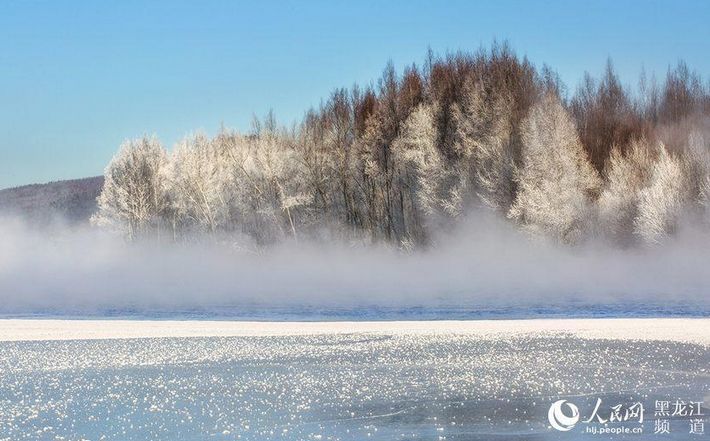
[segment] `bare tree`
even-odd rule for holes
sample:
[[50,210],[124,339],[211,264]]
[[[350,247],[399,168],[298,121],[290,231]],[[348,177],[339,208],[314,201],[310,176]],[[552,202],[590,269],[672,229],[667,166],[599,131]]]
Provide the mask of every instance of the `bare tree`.
[[586,73],[584,81],[571,101],[571,109],[576,121],[582,143],[585,147],[593,164],[600,173],[613,147],[624,148],[635,138],[641,138],[644,134],[644,126],[632,103],[628,92],[624,89],[609,60],[603,78],[597,83]]

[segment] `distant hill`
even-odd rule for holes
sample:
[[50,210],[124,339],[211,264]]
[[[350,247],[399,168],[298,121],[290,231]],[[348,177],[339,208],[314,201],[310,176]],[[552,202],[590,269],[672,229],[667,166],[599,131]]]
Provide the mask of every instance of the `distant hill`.
[[88,223],[91,216],[97,209],[96,199],[100,193],[104,182],[103,176],[52,182],[44,184],[34,184],[0,190],[0,215],[5,214],[17,215],[33,223],[44,224],[56,219],[62,219],[74,224]]

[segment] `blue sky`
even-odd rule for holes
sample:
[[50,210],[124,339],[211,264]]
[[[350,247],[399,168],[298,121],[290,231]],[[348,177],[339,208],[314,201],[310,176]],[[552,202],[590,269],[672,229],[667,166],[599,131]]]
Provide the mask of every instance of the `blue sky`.
[[661,75],[680,58],[707,78],[710,70],[710,1],[422,1],[302,1],[298,2],[142,1],[8,1],[0,2],[0,187],[100,174],[123,139],[153,132],[168,146],[187,133],[201,129],[213,134],[223,121],[229,128],[248,129],[252,114],[263,115],[272,107],[279,121],[288,123],[301,117],[306,108],[316,104],[334,88],[376,80],[389,58],[399,67],[423,60],[428,47],[439,53],[456,49],[474,50],[495,40],[508,40],[514,49],[539,66],[544,62],[556,69],[572,91],[585,71],[599,75],[610,56],[625,83],[634,84],[642,67]]

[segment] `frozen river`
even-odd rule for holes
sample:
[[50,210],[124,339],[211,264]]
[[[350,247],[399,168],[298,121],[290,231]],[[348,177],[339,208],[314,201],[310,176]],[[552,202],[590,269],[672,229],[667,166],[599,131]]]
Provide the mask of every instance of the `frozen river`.
[[[706,319],[613,320],[549,321],[440,322],[351,324],[224,325],[187,322],[168,324],[142,322],[138,331],[125,322],[84,322],[84,329],[62,320],[45,326],[42,321],[17,321],[0,324],[0,342],[0,440],[371,440],[415,439],[436,440],[707,439],[709,435],[690,435],[692,422],[710,432],[707,416],[694,417],[691,403],[704,402],[697,410],[707,415],[710,390],[710,321]],[[578,408],[579,418],[567,432],[551,428],[550,404],[562,399]],[[584,431],[625,428],[639,433],[622,436],[588,434]],[[676,402],[685,402],[685,414],[670,415]],[[655,415],[658,405],[668,401],[669,415]],[[670,434],[657,434],[660,419],[668,423]],[[575,415],[565,402],[561,420]],[[101,329],[126,338],[105,339]],[[615,405],[622,421],[609,421]],[[643,422],[632,411],[643,405]]]

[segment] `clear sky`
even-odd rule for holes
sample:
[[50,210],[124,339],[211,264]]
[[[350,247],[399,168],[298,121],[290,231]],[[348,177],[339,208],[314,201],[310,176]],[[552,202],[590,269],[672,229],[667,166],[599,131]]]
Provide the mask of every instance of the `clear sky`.
[[199,129],[213,134],[223,121],[229,128],[248,129],[252,114],[263,115],[272,107],[279,121],[287,124],[301,117],[306,108],[315,105],[335,87],[369,83],[378,77],[389,58],[399,67],[424,60],[428,46],[438,53],[457,49],[473,50],[497,40],[508,40],[513,48],[539,66],[544,62],[556,69],[572,91],[586,70],[596,76],[610,56],[625,83],[634,84],[642,67],[661,76],[681,58],[706,78],[710,75],[710,0],[687,1],[631,0],[593,1],[362,1],[191,1],[0,1],[0,187],[100,174],[123,139],[153,132],[169,147],[183,135]]

